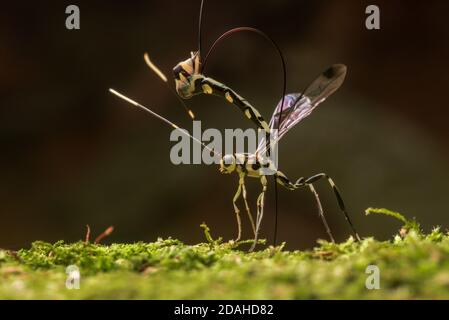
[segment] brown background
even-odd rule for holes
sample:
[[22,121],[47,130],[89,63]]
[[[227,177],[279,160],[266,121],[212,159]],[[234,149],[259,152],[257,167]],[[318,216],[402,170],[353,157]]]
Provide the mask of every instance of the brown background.
[[[214,234],[230,238],[236,234],[231,200],[237,185],[236,176],[221,176],[215,166],[173,166],[169,160],[169,128],[124,104],[106,91],[110,86],[121,90],[183,126],[190,128],[190,123],[164,85],[144,65],[142,55],[146,50],[171,78],[171,67],[195,50],[199,1],[121,1],[75,1],[81,10],[81,31],[65,30],[65,8],[70,2],[2,5],[0,22],[0,247],[20,248],[37,239],[75,241],[84,237],[86,223],[96,235],[111,224],[116,228],[108,241],[137,241],[172,236],[190,243],[204,240],[199,224],[206,220]],[[334,177],[342,192],[361,234],[386,239],[396,232],[399,224],[386,217],[364,217],[364,209],[369,206],[387,207],[418,219],[426,230],[436,225],[449,226],[447,200],[449,176],[447,108],[449,49],[446,1],[263,1],[206,1],[204,24],[204,48],[229,28],[245,25],[260,28],[277,41],[287,59],[288,92],[297,92],[329,65],[336,62],[346,63],[350,71],[343,87],[281,142],[280,168],[292,179],[324,171]],[[208,63],[207,74],[229,85],[255,105],[267,119],[280,97],[282,83],[278,58],[266,42],[254,35],[240,33],[221,44]],[[307,191],[290,192],[280,189],[280,213],[279,238],[293,248],[307,248],[326,235],[317,216],[313,199]],[[188,102],[203,122],[203,127],[230,128],[251,126],[238,111],[219,98],[197,97]],[[323,183],[318,186],[329,221],[340,241],[347,237],[348,229],[339,213],[330,189]],[[381,8],[381,31],[365,30],[365,7],[375,3]],[[273,194],[271,185],[263,234],[271,240],[273,219]],[[254,179],[249,189],[253,205],[260,185]]]

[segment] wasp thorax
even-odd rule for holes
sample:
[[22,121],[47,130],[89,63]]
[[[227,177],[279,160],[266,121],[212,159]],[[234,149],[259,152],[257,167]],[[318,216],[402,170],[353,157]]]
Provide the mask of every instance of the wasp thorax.
[[220,162],[220,172],[225,174],[228,173],[232,173],[236,168],[236,160],[234,156],[228,154],[223,157]]

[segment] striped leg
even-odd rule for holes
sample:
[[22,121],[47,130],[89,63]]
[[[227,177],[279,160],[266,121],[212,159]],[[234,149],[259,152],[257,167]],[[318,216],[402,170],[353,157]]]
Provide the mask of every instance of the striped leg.
[[355,228],[352,223],[348,214],[344,203],[339,191],[337,187],[333,181],[328,175],[324,173],[320,173],[309,178],[304,181],[305,184],[309,185],[323,178],[326,178],[333,190],[338,203],[340,209],[344,215],[346,220],[350,226],[351,229],[356,239],[356,240],[361,241],[361,240]]
[[312,184],[310,184],[308,185],[310,190],[314,195],[316,200],[320,218],[321,218],[324,225],[327,233],[332,242],[335,243],[334,237],[333,236],[326,219],[324,215],[324,213],[319,196]]
[[300,178],[293,184],[282,172],[278,171],[276,175],[276,179],[279,184],[290,190],[295,190],[301,187],[308,186],[310,191],[312,192],[315,198],[319,212],[319,216],[321,219],[328,235],[331,241],[335,243],[334,238],[324,215],[324,213],[319,196],[311,182],[308,184],[304,178]]
[[262,191],[258,197],[257,202],[257,210],[255,236],[254,241],[250,249],[250,252],[254,250],[257,244],[259,231],[260,229],[261,222],[263,218],[264,208],[264,201],[265,195],[267,188],[267,180],[265,176],[261,176],[260,180],[262,185]]

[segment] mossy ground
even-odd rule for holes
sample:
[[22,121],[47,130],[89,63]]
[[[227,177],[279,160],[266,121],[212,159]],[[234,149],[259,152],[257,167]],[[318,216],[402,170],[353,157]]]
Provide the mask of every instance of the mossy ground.
[[[449,299],[449,235],[437,229],[426,235],[421,232],[417,223],[403,219],[405,225],[399,234],[390,241],[377,241],[372,238],[366,238],[359,243],[350,238],[346,242],[338,244],[320,241],[317,247],[309,251],[285,251],[281,247],[269,247],[260,251],[248,253],[232,242],[225,243],[211,238],[208,229],[204,226],[208,242],[196,245],[187,245],[175,239],[161,239],[153,243],[113,244],[109,246],[82,242],[67,244],[62,241],[56,243],[34,242],[30,249],[23,249],[16,252],[0,250],[0,298],[5,299],[444,299]],[[81,272],[80,289],[66,289],[66,268],[70,265],[76,265]],[[376,265],[380,271],[380,290],[368,290],[365,285],[368,275],[365,268],[370,265]],[[396,213],[386,211],[381,213],[391,215]],[[380,213],[374,210],[369,213]]]

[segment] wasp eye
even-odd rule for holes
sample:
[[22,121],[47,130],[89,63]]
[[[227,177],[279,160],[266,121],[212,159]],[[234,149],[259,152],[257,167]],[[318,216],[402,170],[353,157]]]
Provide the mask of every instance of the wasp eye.
[[174,67],[173,71],[175,79],[179,79],[178,80],[180,79],[180,74],[183,70],[181,66],[179,65],[178,65]]

